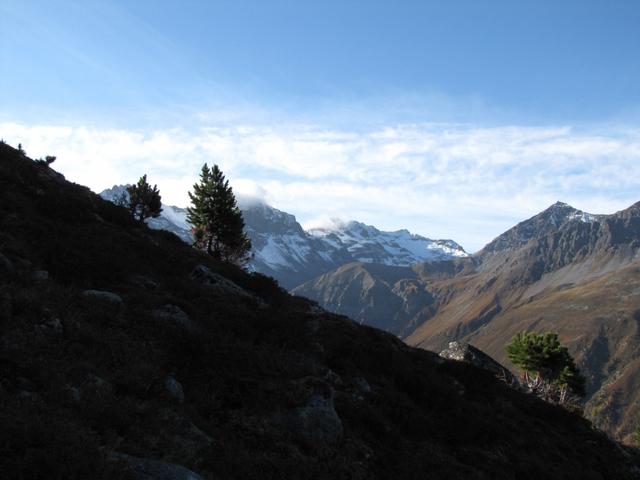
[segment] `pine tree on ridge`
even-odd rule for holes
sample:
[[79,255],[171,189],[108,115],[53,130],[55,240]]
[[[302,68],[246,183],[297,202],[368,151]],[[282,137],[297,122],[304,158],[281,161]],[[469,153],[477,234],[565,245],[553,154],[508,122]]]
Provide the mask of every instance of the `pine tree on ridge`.
[[195,241],[193,246],[206,252],[218,260],[226,261],[242,265],[250,259],[251,242],[244,231],[244,221],[231,187],[219,167],[215,165],[210,169],[205,162],[201,170],[200,179],[193,187],[193,192],[188,192],[192,206],[187,208],[187,221],[192,227],[192,231]]

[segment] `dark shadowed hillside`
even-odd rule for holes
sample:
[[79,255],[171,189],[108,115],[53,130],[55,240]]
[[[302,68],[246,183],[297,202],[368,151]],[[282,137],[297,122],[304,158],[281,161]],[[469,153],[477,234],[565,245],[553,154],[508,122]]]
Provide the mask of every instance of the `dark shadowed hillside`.
[[267,278],[211,261],[167,232],[153,231],[130,220],[124,211],[3,144],[0,148],[0,469],[4,478],[35,479],[139,478],[276,479],[284,478],[361,479],[516,479],[537,478],[625,479],[638,477],[635,453],[612,442],[584,419],[507,387],[487,372],[407,346],[392,335],[324,311],[305,299],[291,297]]

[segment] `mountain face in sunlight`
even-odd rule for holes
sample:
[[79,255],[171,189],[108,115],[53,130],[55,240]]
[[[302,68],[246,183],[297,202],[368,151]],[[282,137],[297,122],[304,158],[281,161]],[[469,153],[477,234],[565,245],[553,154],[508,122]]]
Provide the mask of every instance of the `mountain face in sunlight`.
[[294,289],[293,293],[317,300],[324,308],[350,316],[361,323],[375,326],[398,335],[411,345],[437,351],[444,349],[450,341],[459,340],[472,343],[509,367],[505,347],[516,333],[529,330],[558,332],[563,342],[568,345],[588,381],[587,413],[596,424],[613,434],[630,441],[640,409],[640,377],[637,362],[640,352],[638,321],[640,309],[640,202],[613,215],[591,215],[559,202],[539,214],[503,233],[472,257],[416,264],[411,267],[395,268],[353,263],[329,272]]

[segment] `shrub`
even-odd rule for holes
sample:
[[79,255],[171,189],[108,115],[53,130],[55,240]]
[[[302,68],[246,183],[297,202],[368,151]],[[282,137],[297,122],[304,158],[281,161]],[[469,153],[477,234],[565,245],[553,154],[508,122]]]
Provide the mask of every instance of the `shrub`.
[[543,334],[532,332],[523,332],[516,335],[507,347],[507,352],[510,360],[523,370],[523,380],[530,390],[546,400],[568,406],[574,406],[579,404],[579,398],[585,395],[585,379],[579,371],[566,347],[560,344],[557,333],[548,332]]

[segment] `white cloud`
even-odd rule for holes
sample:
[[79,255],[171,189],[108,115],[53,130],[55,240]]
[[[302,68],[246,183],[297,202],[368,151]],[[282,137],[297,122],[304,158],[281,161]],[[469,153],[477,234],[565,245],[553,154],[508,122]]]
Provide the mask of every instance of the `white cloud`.
[[0,124],[0,135],[13,146],[22,143],[30,156],[58,155],[55,166],[71,180],[86,185],[97,191],[115,184],[132,182],[145,172],[159,187],[165,202],[184,206],[188,201],[187,194],[204,162],[219,164],[238,193],[267,200],[276,207],[294,214],[305,224],[329,218],[358,219],[385,229],[406,228],[427,236],[453,238],[472,252],[507,228],[560,199],[593,213],[607,213],[619,210],[640,199],[640,130],[634,129],[600,132],[578,131],[569,127],[508,127],[480,128],[462,125],[398,125],[361,132],[335,130],[305,125],[281,125],[274,127],[240,125],[229,127],[206,126],[190,129],[179,128],[149,131],[6,123]]

